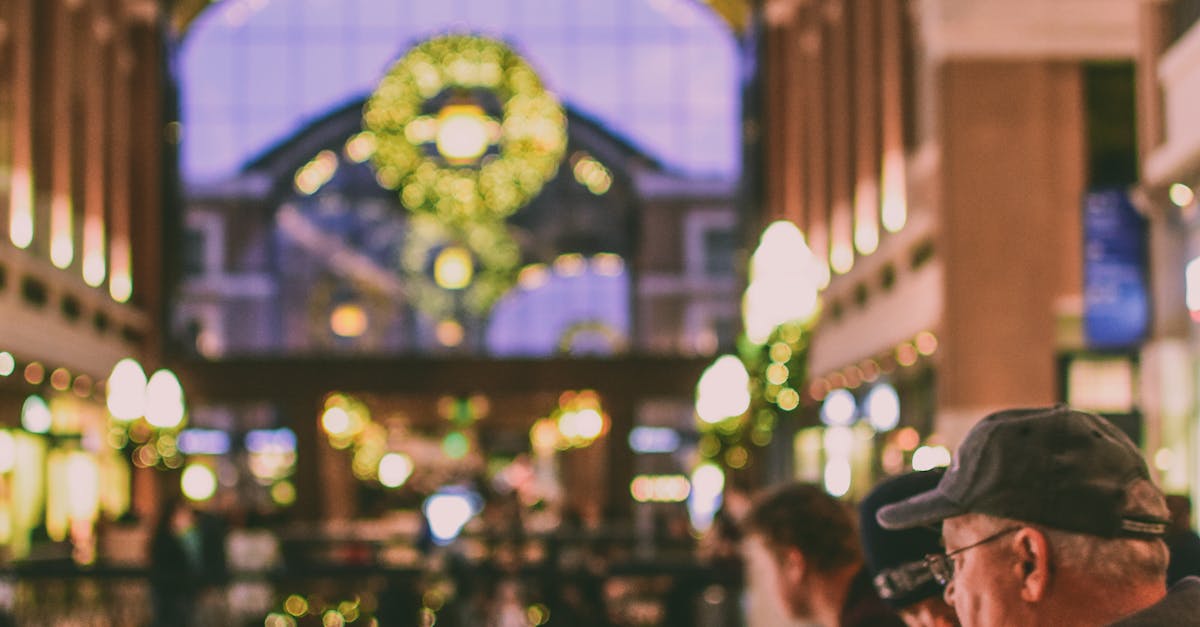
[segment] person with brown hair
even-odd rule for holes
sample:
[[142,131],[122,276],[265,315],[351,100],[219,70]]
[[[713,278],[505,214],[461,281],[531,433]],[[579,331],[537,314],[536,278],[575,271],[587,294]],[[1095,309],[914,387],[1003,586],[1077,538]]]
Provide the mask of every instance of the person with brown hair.
[[904,623],[878,596],[864,565],[853,515],[844,504],[813,484],[796,483],[780,487],[756,499],[745,521],[749,551],[766,551],[770,554],[779,598],[792,618],[817,623],[826,627],[903,627]]

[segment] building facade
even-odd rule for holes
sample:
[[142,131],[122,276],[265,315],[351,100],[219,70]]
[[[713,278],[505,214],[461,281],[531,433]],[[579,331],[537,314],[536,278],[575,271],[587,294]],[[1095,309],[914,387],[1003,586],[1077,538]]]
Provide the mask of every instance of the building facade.
[[44,526],[51,540],[71,539],[95,549],[90,530],[98,518],[116,519],[132,506],[146,514],[156,503],[154,475],[133,471],[129,459],[107,443],[112,426],[106,407],[105,382],[117,361],[130,357],[152,366],[159,362],[163,271],[161,244],[172,132],[164,88],[164,30],[158,3],[138,0],[101,2],[20,0],[0,6],[0,268],[0,419],[5,441],[3,515],[8,522],[3,540],[14,558],[27,553],[30,530]]
[[1101,406],[1135,433],[1138,429],[1131,374],[1138,341],[1123,340],[1098,352],[1130,365],[1113,376],[1125,385],[1125,404],[1087,400],[1096,390],[1065,386],[1074,360],[1090,361],[1097,348],[1087,331],[1083,208],[1088,191],[1131,184],[1135,175],[1119,157],[1132,155],[1132,62],[1138,45],[1137,6],[1126,2],[853,1],[812,2],[782,0],[765,3],[763,130],[767,219],[790,219],[802,228],[824,271],[823,313],[812,334],[810,403],[819,404],[833,391],[847,388],[860,402],[856,416],[866,418],[862,400],[878,382],[891,382],[899,392],[903,428],[875,438],[879,465],[893,472],[916,463],[911,457],[923,445],[953,448],[975,421],[995,409],[1068,400]]

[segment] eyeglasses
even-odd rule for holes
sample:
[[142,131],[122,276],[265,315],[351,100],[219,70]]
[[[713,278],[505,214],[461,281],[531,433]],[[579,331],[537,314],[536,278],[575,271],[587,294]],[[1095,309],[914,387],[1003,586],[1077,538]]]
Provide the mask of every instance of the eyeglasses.
[[909,594],[926,583],[935,579],[926,560],[922,559],[900,565],[894,568],[883,570],[872,580],[881,599],[889,600]]
[[1020,530],[1024,526],[1014,526],[1000,531],[974,543],[948,553],[927,555],[924,561],[934,578],[940,585],[945,586],[951,581],[954,575],[954,564],[953,557],[966,551],[994,541],[1008,534]]

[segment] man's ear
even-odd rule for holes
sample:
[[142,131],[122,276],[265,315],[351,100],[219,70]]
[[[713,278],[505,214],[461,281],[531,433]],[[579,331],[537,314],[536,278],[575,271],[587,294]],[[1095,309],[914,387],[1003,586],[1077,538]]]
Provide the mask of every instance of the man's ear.
[[797,586],[803,581],[807,571],[807,563],[804,555],[797,547],[789,547],[784,550],[781,568],[781,572],[784,579],[790,586]]
[[1036,529],[1029,527],[1022,527],[1014,536],[1012,541],[1016,562],[1012,567],[1013,572],[1020,584],[1021,598],[1027,602],[1038,602],[1044,598],[1050,585],[1050,565],[1049,544],[1044,534]]

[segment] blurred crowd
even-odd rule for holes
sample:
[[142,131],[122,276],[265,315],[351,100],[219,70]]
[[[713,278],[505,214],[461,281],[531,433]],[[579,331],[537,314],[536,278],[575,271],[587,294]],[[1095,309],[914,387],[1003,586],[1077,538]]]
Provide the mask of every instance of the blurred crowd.
[[[569,509],[548,525],[515,499],[488,496],[473,531],[452,542],[436,542],[425,527],[403,541],[371,544],[357,527],[339,541],[282,534],[279,527],[205,510],[184,498],[168,499],[141,541],[148,565],[145,578],[71,587],[52,577],[38,583],[0,580],[0,607],[17,609],[12,616],[0,615],[0,624],[207,626],[399,625],[493,627],[664,625],[670,627],[781,627],[795,625],[834,627],[987,627],[1001,625],[1200,626],[1200,537],[1194,532],[1190,499],[1160,492],[1139,449],[1121,430],[1097,415],[1061,406],[1000,411],[981,419],[965,437],[948,467],[887,477],[853,505],[814,484],[791,483],[754,491],[736,474],[726,484],[722,503],[706,533],[696,536],[686,515],[656,517],[634,531],[616,525],[597,507]],[[408,550],[401,566],[387,554],[401,545]]]

